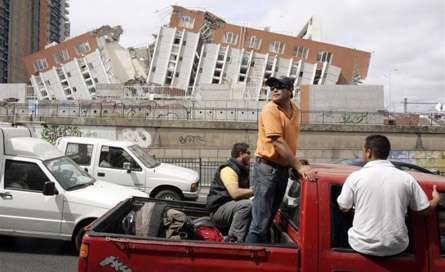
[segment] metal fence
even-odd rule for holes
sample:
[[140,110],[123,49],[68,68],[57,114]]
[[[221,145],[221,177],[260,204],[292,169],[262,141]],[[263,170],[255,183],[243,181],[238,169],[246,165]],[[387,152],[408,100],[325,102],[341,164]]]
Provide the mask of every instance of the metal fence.
[[[164,163],[169,163],[184,167],[195,170],[199,173],[201,186],[205,187],[209,187],[213,178],[218,167],[225,163],[227,161],[220,160],[216,161],[216,160],[205,159],[201,158],[159,158],[158,160]],[[251,171],[253,166],[253,163],[250,164]]]
[[[230,104],[223,105],[209,101],[204,102],[182,101],[146,101],[135,103],[113,102],[108,103],[104,102],[76,103],[69,104],[65,103],[29,104],[5,103],[0,106],[0,116],[28,116],[35,119],[50,117],[115,118],[157,120],[183,120],[218,121],[257,122],[261,108],[261,104],[241,103],[236,105]],[[345,124],[372,125],[395,124],[400,125],[445,126],[445,115],[434,113],[420,113],[416,114],[390,113],[382,111],[374,112],[332,111],[303,111],[301,115],[301,124]]]

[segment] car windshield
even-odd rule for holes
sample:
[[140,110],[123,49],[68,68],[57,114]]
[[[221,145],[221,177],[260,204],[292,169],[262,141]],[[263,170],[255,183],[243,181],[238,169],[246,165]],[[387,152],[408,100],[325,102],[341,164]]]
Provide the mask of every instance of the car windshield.
[[143,163],[146,167],[151,168],[158,166],[160,163],[152,155],[147,152],[142,148],[138,145],[133,145],[127,148]]
[[90,185],[94,183],[95,179],[79,168],[70,158],[66,157],[60,157],[58,158],[49,160],[44,162],[44,163],[47,168],[59,183],[65,190],[71,190],[82,187]]

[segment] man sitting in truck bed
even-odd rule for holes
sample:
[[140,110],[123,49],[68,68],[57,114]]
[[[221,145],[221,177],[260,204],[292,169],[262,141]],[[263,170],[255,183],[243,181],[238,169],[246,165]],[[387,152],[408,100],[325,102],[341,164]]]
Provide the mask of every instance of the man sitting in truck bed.
[[355,211],[352,228],[348,230],[348,240],[351,247],[355,250],[363,254],[377,256],[390,256],[399,254],[407,248],[409,243],[408,231],[405,222],[405,217],[408,207],[412,210],[424,213],[436,207],[440,200],[440,196],[435,187],[432,194],[431,202],[413,176],[403,171],[396,169],[387,159],[390,152],[390,141],[383,135],[372,135],[367,137],[363,149],[363,159],[368,162],[363,168],[351,174],[344,183],[341,193],[337,200],[341,210],[345,213],[354,207]]
[[228,241],[235,242],[243,242],[250,224],[251,218],[251,201],[249,198],[254,194],[249,187],[249,177],[250,155],[249,146],[245,143],[235,143],[232,149],[231,157],[227,162],[218,168],[212,181],[207,199],[207,206],[211,216],[211,220],[219,227],[229,227],[228,236]]

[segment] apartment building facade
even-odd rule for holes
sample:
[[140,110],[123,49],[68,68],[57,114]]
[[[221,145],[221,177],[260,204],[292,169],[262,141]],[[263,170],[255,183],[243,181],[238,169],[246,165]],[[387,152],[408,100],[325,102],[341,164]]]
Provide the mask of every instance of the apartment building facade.
[[69,4],[67,0],[0,0],[0,83],[25,83],[29,81],[23,63],[23,57],[44,48],[48,43],[55,42],[60,42],[69,36],[70,30],[70,25],[68,17]]
[[38,99],[45,100],[88,100],[96,98],[97,84],[123,83],[129,80],[146,77],[143,65],[138,60],[131,56],[129,50],[119,45],[119,38],[123,31],[120,26],[112,28],[108,26],[104,26],[94,31],[77,36],[58,44],[54,43],[45,49],[25,57],[24,61],[26,69],[30,76],[30,80]]
[[[214,88],[237,90],[240,98],[254,98],[261,101],[267,97],[267,90],[264,86],[264,82],[270,77],[288,76],[295,79],[296,91],[300,85],[320,85],[353,84],[358,81],[366,78],[371,53],[325,43],[309,38],[314,37],[319,37],[319,28],[313,24],[311,19],[297,37],[231,24],[211,13],[197,10],[192,10],[177,6],[172,6],[172,13],[169,25],[161,28],[158,34],[147,80],[149,84],[171,87],[186,90],[191,96],[199,89],[209,90]],[[310,33],[311,29],[316,32]]]

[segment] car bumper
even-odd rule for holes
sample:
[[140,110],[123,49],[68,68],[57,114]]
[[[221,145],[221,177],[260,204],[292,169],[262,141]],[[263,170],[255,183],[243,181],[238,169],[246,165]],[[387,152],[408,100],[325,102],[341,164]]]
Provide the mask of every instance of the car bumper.
[[189,200],[194,200],[198,199],[200,191],[200,187],[196,192],[183,192],[184,199]]

